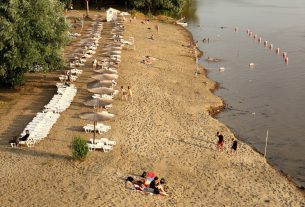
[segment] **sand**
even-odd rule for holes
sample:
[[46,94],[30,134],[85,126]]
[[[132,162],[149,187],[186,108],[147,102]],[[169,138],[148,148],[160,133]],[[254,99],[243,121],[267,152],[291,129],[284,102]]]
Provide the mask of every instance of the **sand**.
[[[29,82],[19,91],[1,91],[0,96],[1,100],[0,111],[1,115],[0,144],[0,194],[1,206],[171,206],[305,206],[304,193],[298,190],[296,186],[280,173],[265,162],[264,158],[244,143],[239,142],[238,154],[234,155],[230,154],[231,140],[234,136],[227,127],[212,117],[209,112],[213,108],[220,108],[223,104],[222,100],[211,92],[217,84],[206,77],[204,71],[200,68],[200,74],[195,76],[196,65],[192,53],[188,47],[182,46],[188,44],[190,36],[183,28],[176,25],[161,23],[159,34],[154,29],[154,23],[143,25],[139,19],[131,23],[126,22],[125,40],[131,35],[135,38],[136,50],[127,49],[123,50],[117,89],[122,85],[131,86],[134,94],[134,101],[122,101],[118,95],[109,111],[116,115],[115,119],[104,123],[112,125],[112,130],[97,137],[109,137],[118,143],[109,154],[98,151],[90,152],[88,159],[81,163],[72,160],[69,146],[74,135],[81,135],[88,140],[93,134],[85,134],[81,127],[90,122],[78,118],[80,113],[93,110],[83,105],[84,101],[89,100],[91,95],[86,88],[88,82],[93,80],[89,78],[93,73],[90,62],[83,68],[84,72],[76,82],[78,92],[70,108],[63,112],[46,139],[32,148],[11,149],[7,143],[12,136],[19,134],[26,125],[51,98],[56,90],[55,83],[59,72],[47,74],[29,74]],[[169,188],[170,197],[144,195],[126,188],[124,177],[140,175],[144,171],[153,171],[160,177],[166,178]],[[217,152],[215,143],[218,139],[214,136],[218,130],[225,136],[225,152]],[[146,54],[158,59],[151,65],[144,65],[141,61]],[[76,49],[78,38],[67,48],[66,53]],[[101,45],[95,57],[100,57]],[[109,23],[105,23],[105,28],[113,26]],[[152,33],[156,40],[149,40]],[[88,28],[91,22],[86,22]]]

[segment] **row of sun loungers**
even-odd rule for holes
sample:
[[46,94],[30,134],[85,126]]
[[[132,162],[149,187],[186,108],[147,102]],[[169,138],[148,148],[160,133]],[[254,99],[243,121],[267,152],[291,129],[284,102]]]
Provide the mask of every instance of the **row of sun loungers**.
[[53,112],[43,113],[39,112],[33,119],[32,121],[28,123],[24,130],[21,134],[21,136],[25,136],[26,130],[30,130],[30,135],[27,141],[20,141],[19,144],[24,144],[30,147],[42,140],[48,135],[52,127],[56,122],[60,115],[59,114],[51,113]]
[[[66,84],[66,80],[74,81],[82,74],[82,70],[71,67],[76,66],[84,66],[84,62],[86,62],[86,58],[91,57],[95,52],[98,41],[99,36],[94,36],[93,43],[86,46],[88,50],[81,58],[70,64],[71,70],[65,75],[58,76],[61,82],[56,84],[57,88],[57,92],[46,106],[42,113],[40,111],[33,119],[25,128],[21,135],[23,137],[28,129],[30,133],[30,135],[26,141],[19,141],[19,144],[24,145],[28,147],[33,147],[37,143],[47,137],[52,127],[56,122],[60,116],[60,113],[66,110],[71,104],[77,92],[77,88],[72,83]],[[77,33],[69,33],[68,35],[71,37],[77,37],[81,35]],[[106,129],[97,128],[100,130],[105,130]],[[88,130],[90,130],[90,126],[88,126]],[[107,147],[104,149],[107,150]],[[11,146],[14,147],[14,145]]]
[[73,99],[77,92],[77,90],[75,87],[67,86],[63,86],[58,88],[58,94],[54,95],[54,96],[48,104],[46,105],[45,106],[44,112],[49,112],[60,113],[66,110],[70,105],[73,100]]

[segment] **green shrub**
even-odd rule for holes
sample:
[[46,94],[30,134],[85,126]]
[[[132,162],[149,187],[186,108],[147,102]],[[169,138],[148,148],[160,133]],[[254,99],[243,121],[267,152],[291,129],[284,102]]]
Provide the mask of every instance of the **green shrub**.
[[72,143],[72,154],[73,158],[80,161],[84,161],[88,155],[89,149],[87,145],[87,141],[82,138],[78,136],[76,137],[74,137]]

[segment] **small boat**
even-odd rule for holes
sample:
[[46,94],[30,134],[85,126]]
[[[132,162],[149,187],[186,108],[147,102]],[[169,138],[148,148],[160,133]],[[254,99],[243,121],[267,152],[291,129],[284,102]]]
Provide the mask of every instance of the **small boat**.
[[187,27],[188,25],[188,23],[184,21],[182,21],[186,18],[184,17],[176,21],[176,24],[180,25],[184,27]]
[[220,67],[219,70],[219,72],[224,72],[225,70],[225,68],[224,67]]
[[184,27],[187,27],[188,25],[188,23],[186,22],[182,22],[176,21],[176,24],[180,25]]

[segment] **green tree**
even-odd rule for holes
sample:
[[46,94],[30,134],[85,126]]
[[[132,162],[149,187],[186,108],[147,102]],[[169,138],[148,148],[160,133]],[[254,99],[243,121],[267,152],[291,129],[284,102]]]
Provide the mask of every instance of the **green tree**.
[[154,14],[159,11],[167,11],[176,13],[180,13],[188,0],[131,0],[132,6],[133,4],[135,8],[143,10],[149,13],[153,13]]
[[67,32],[69,27],[65,20],[64,16],[63,7],[64,5],[57,0],[2,0],[0,4],[0,80],[2,85],[14,86],[20,84],[23,78],[24,73],[34,66],[38,65],[42,66],[45,70],[49,70],[61,68],[64,64],[63,57],[63,46],[68,42]]

